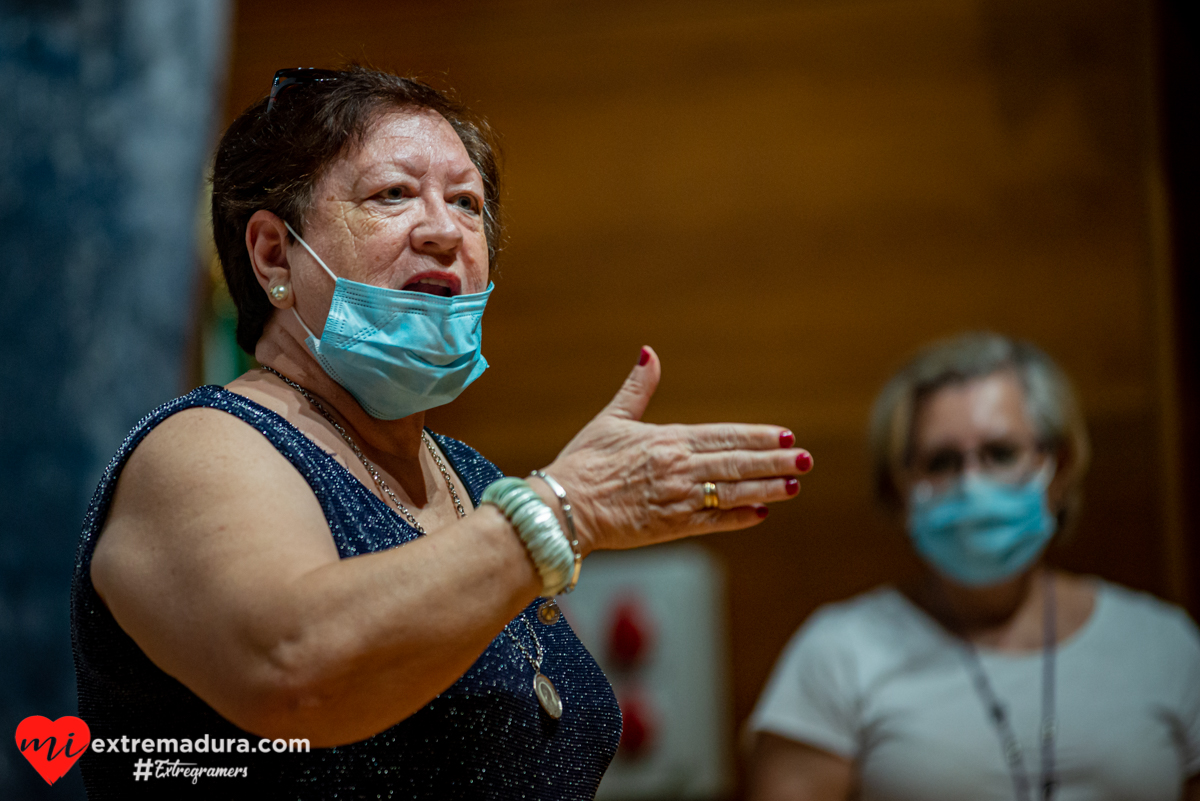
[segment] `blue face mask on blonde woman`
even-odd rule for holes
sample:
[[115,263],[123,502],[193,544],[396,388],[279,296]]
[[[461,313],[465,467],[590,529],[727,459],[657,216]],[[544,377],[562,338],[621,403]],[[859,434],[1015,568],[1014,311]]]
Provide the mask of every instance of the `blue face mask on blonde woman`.
[[[910,490],[907,529],[916,550],[936,571],[967,586],[987,586],[1010,579],[1028,568],[1039,557],[1057,529],[1055,517],[1048,505],[1047,490],[1055,470],[1055,458],[1041,455],[1032,447],[1006,443],[991,443],[980,449],[979,468],[963,472],[964,455],[955,451],[940,451],[919,470],[922,477]],[[1041,466],[1032,467],[1040,457]]]

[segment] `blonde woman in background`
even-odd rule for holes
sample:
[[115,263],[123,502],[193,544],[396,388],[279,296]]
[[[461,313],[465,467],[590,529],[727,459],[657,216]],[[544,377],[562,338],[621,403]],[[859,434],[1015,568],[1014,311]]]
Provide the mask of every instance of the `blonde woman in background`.
[[817,610],[787,645],[749,723],[755,742],[750,798],[756,801],[947,799],[1200,799],[1200,637],[1192,620],[1178,607],[1096,578],[1074,575],[1045,566],[1043,554],[1052,537],[1075,523],[1090,450],[1084,423],[1067,379],[1047,356],[1032,345],[989,334],[970,334],[925,349],[890,381],[875,404],[871,433],[877,495],[905,524],[913,546],[928,569],[912,586],[886,587]]

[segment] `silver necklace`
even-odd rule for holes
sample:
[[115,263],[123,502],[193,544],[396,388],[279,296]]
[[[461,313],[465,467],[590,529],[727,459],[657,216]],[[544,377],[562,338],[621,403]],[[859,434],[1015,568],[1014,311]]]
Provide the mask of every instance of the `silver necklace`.
[[[1053,575],[1047,571],[1044,588],[1043,625],[1042,719],[1039,733],[1041,749],[1041,799],[1051,801],[1057,788],[1054,763],[1055,751],[1055,655],[1056,641]],[[969,640],[965,640],[966,662],[973,676],[974,685],[1001,740],[1007,765],[1010,771],[1018,801],[1031,801],[1032,797],[1029,774],[1026,768],[1021,748],[1009,721],[1005,706],[994,693],[976,649]]]
[[525,645],[506,626],[504,630],[534,668],[533,691],[543,709],[551,718],[559,719],[563,711],[563,704],[560,696],[551,680],[542,673],[540,669],[544,656],[544,650],[534,628],[525,617],[520,618],[532,636],[536,652],[536,657],[530,654]]
[[[315,397],[306,389],[270,366],[263,365],[262,369],[271,372],[301,394],[334,427],[370,474],[381,492],[391,499],[410,525],[423,535],[427,533],[404,504],[397,497],[346,431]],[[561,718],[564,703],[552,682],[540,670],[544,657],[544,649],[533,627],[523,616],[522,620],[532,636],[536,652],[536,658],[531,655],[523,643],[514,635],[506,624],[504,631],[534,668],[533,691],[543,709],[554,719]],[[459,518],[465,518],[466,512],[450,477],[447,467],[422,429],[421,438],[445,480]]]
[[[304,396],[317,411],[333,426],[360,461],[371,476],[379,490],[390,499],[409,524],[423,535],[427,533],[407,507],[403,504],[384,480],[375,467],[366,457],[348,433],[316,398],[305,388],[271,367],[263,365],[262,369],[271,372]],[[454,504],[459,518],[465,518],[466,512],[452,481],[448,469],[424,431],[421,430],[421,439],[442,475]]]

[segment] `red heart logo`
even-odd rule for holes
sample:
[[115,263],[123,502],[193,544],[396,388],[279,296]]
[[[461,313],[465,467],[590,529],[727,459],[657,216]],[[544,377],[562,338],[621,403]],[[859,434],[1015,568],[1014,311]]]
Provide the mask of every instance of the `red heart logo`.
[[82,719],[72,716],[65,716],[53,721],[43,716],[26,717],[17,727],[15,737],[17,747],[34,768],[51,785],[67,773],[90,744],[90,729]]

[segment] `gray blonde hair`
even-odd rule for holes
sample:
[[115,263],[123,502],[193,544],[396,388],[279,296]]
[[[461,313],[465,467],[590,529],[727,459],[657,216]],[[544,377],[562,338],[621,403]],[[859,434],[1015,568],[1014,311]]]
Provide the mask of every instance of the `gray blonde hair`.
[[904,507],[896,476],[911,463],[914,415],[921,401],[941,388],[1004,371],[1013,371],[1024,389],[1024,406],[1042,446],[1058,456],[1060,469],[1066,469],[1064,503],[1058,513],[1060,533],[1075,522],[1082,499],[1082,483],[1090,458],[1090,443],[1081,410],[1068,378],[1045,353],[1032,344],[991,333],[967,333],[926,347],[891,378],[877,398],[872,411],[869,434],[875,494],[884,507],[896,513]]

